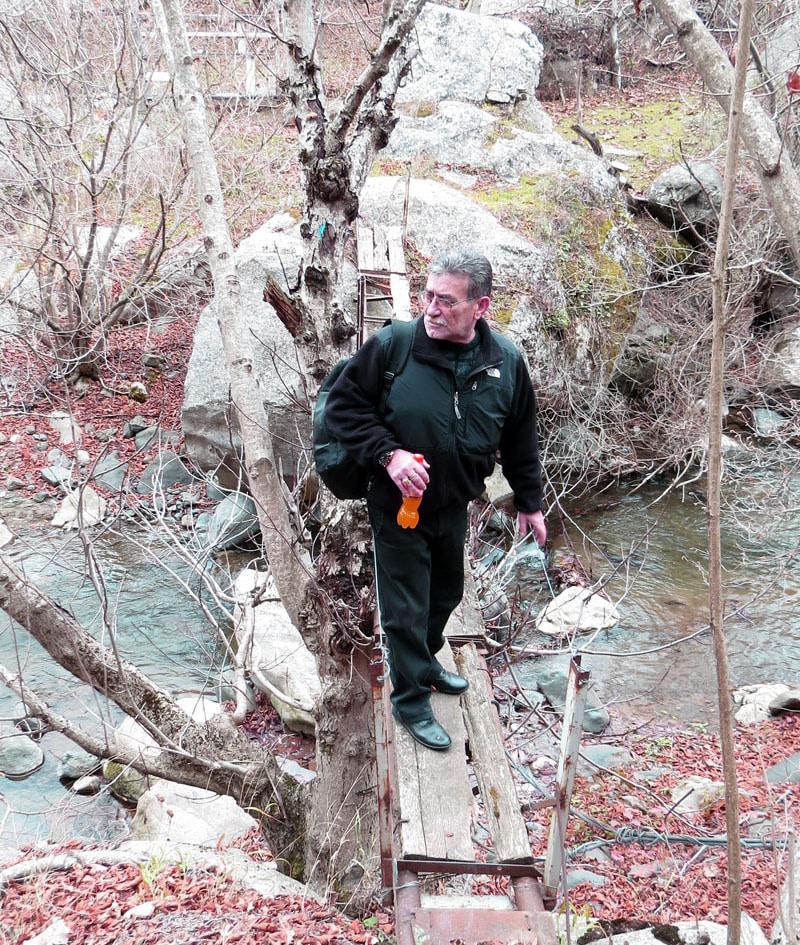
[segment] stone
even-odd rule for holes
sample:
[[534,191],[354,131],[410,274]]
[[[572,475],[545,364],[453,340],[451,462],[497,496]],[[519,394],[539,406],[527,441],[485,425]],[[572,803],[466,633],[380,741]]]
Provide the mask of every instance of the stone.
[[[241,646],[243,638],[242,620],[245,608],[257,590],[264,590],[263,598],[253,610],[253,636],[246,662],[246,668],[255,688],[265,691],[286,727],[311,735],[315,733],[314,709],[321,696],[321,685],[315,661],[275,592],[271,577],[248,567],[238,575],[234,584],[234,595],[236,602],[234,617],[237,640]],[[292,699],[294,706],[275,696],[272,686]]]
[[308,785],[316,779],[316,772],[303,767],[293,760],[285,757],[275,756],[282,773],[293,779],[296,783]]
[[131,382],[129,386],[128,395],[130,399],[138,403],[142,403],[146,401],[149,395],[146,385],[141,382]]
[[410,71],[397,96],[399,102],[437,102],[448,99],[483,103],[491,91],[493,96],[505,95],[513,102],[534,97],[539,80],[543,54],[542,47],[530,28],[515,20],[495,20],[428,2],[419,16],[415,31],[419,52],[412,62]]
[[74,794],[81,795],[92,796],[100,793],[103,787],[103,779],[96,775],[86,775],[73,782],[71,786],[71,790]]
[[231,796],[217,795],[207,790],[161,780],[154,782],[138,801],[136,813],[131,822],[130,834],[133,839],[178,841],[183,844],[211,847],[231,842],[259,825],[257,821],[238,806]]
[[135,435],[151,426],[145,418],[140,415],[136,415],[133,419],[126,421],[123,427],[122,437],[127,439],[135,437]]
[[672,809],[677,813],[689,817],[696,815],[712,806],[724,797],[725,792],[724,783],[697,776],[690,776],[679,783],[671,790]]
[[61,466],[65,468],[69,468],[71,464],[71,460],[57,447],[53,447],[47,451],[47,461],[53,466]]
[[38,433],[33,434],[33,439],[38,442],[47,442],[49,439],[48,434]]
[[7,527],[1,517],[0,520],[0,549],[8,545],[12,542],[14,537],[11,531]]
[[[535,133],[501,119],[469,103],[443,100],[431,115],[401,115],[385,150],[386,156],[403,162],[425,157],[446,168],[450,165],[489,171],[506,183],[517,183],[522,176],[540,178],[546,181],[564,179],[564,190],[572,190],[579,177],[580,188],[593,203],[607,203],[616,195],[618,187],[605,162],[590,151],[569,142],[550,128],[543,132]],[[456,177],[455,186],[464,189],[464,183]]]
[[72,929],[63,919],[57,918],[50,923],[38,934],[24,941],[21,945],[69,945],[72,935]]
[[800,711],[800,688],[795,687],[778,694],[769,701],[769,710],[772,715],[778,715],[784,712],[788,712],[795,713]]
[[66,489],[70,489],[72,482],[72,476],[70,470],[63,466],[57,465],[43,468],[40,472],[42,478],[51,485],[62,486]]
[[567,885],[568,889],[573,889],[579,885],[588,884],[594,887],[604,887],[608,882],[607,878],[588,870],[582,869],[575,869],[567,871]]
[[98,486],[113,492],[119,492],[123,487],[129,464],[121,459],[118,451],[112,451],[100,457],[94,466],[92,480]]
[[313,902],[325,902],[320,896],[296,880],[278,872],[275,862],[255,862],[242,851],[234,847],[219,850],[162,840],[153,841],[125,840],[119,845],[119,849],[135,858],[139,862],[157,861],[167,864],[179,864],[183,870],[198,868],[215,872],[256,891],[266,898],[288,895],[301,897]]
[[[498,279],[514,278],[539,284],[545,292],[553,285],[553,292],[563,294],[553,277],[554,259],[551,250],[535,244],[500,224],[488,210],[472,201],[466,195],[435,181],[411,179],[408,193],[407,233],[410,240],[423,255],[433,258],[458,244],[479,246],[491,261]],[[401,225],[403,221],[406,186],[406,177],[369,177],[361,194],[361,214],[368,222],[384,227]]]
[[[665,940],[676,941],[688,945],[727,945],[727,927],[713,921],[692,919],[676,922],[669,925],[618,934],[605,939],[606,945],[664,945]],[[750,916],[743,912],[741,916],[741,934],[740,945],[768,945],[766,937],[758,925]],[[670,930],[674,930],[674,937],[666,938]]]
[[579,771],[583,774],[594,775],[598,771],[591,762],[605,769],[612,771],[619,771],[629,767],[633,764],[634,758],[630,751],[622,746],[603,744],[584,744],[580,749],[582,758],[579,763]]
[[800,784],[800,751],[770,766],[765,773],[767,782],[774,785],[785,784]]
[[789,423],[788,419],[777,412],[768,408],[759,407],[753,410],[753,423],[756,434],[762,437],[771,437],[775,435],[784,427]]
[[91,457],[87,450],[79,449],[75,453],[75,458],[80,466],[86,466],[90,463]]
[[96,493],[92,487],[87,485],[70,493],[64,498],[51,522],[52,526],[73,530],[82,527],[89,527],[102,522],[106,511],[106,500]]
[[[136,803],[150,785],[150,779],[132,768],[119,763],[112,758],[104,763],[103,772],[104,776],[110,783],[111,794],[128,803]],[[143,761],[158,759],[160,752],[157,744],[150,734],[131,717],[126,716],[114,733],[113,742],[116,748],[131,756],[140,756]],[[224,709],[218,702],[203,696],[190,696],[177,699],[177,705],[199,724],[205,724],[223,713]]]
[[161,370],[164,368],[166,362],[164,356],[151,352],[146,352],[141,355],[141,364],[145,367]]
[[136,487],[136,492],[141,495],[161,494],[164,490],[179,484],[187,484],[193,481],[192,475],[183,463],[178,455],[169,450],[162,450],[144,471],[139,482]]
[[740,687],[733,691],[732,695],[734,704],[740,706],[735,713],[735,720],[741,725],[748,725],[759,724],[769,719],[773,713],[771,706],[775,700],[790,692],[789,686],[785,684],[758,684]]
[[123,919],[141,919],[151,917],[155,912],[156,907],[154,902],[148,901],[134,906],[123,913]]
[[[559,714],[563,714],[568,682],[569,659],[556,658],[550,661],[535,664],[531,672],[522,666],[518,672],[518,677],[525,688],[538,689],[547,699],[550,704]],[[582,729],[593,734],[603,733],[610,723],[610,715],[594,686],[590,681]]]
[[8,722],[0,722],[0,773],[11,780],[20,780],[28,777],[41,767],[44,762],[44,754],[39,745],[26,735],[18,732]]
[[763,358],[761,364],[761,385],[768,391],[781,391],[800,387],[800,324],[791,324],[788,328],[775,334],[772,340],[773,350],[771,356]]
[[684,164],[673,165],[655,179],[648,190],[648,205],[659,219],[665,219],[678,230],[688,227],[704,228],[717,223],[722,199],[722,178],[712,165],[694,162],[688,167]]
[[117,436],[118,430],[116,427],[110,427],[97,432],[96,439],[101,442],[109,442]]
[[574,633],[582,633],[614,627],[619,621],[619,614],[616,608],[608,599],[588,588],[580,587],[567,587],[542,610],[537,618],[535,626],[538,631],[549,636],[564,636]]
[[214,511],[208,526],[207,535],[208,543],[213,550],[222,550],[245,544],[261,534],[255,504],[251,497],[240,492],[234,492],[226,496]]
[[14,476],[8,476],[5,483],[7,491],[17,491],[25,488],[26,484],[24,480]]
[[[303,379],[287,367],[296,363],[295,343],[272,307],[263,300],[264,287],[269,277],[285,290],[300,264],[303,248],[298,222],[285,212],[272,218],[241,242],[236,251],[236,262],[241,288],[241,331],[254,341],[251,350],[254,376],[264,400],[277,461],[286,471],[295,469],[310,438],[310,418],[296,408],[296,401],[305,397]],[[181,421],[186,454],[199,468],[216,473],[220,485],[228,489],[240,489],[242,480],[240,435],[230,412],[230,384],[213,302],[202,311],[194,336],[193,348],[186,374]],[[343,272],[345,304],[354,327],[356,319],[357,273],[349,263]]]
[[136,449],[141,450],[146,448],[154,442],[158,442],[161,435],[161,431],[159,426],[150,426],[136,434],[134,438]]
[[64,411],[53,411],[48,418],[50,426],[54,429],[59,436],[61,445],[80,444],[82,435],[80,427],[71,415]]
[[57,769],[57,775],[60,781],[75,781],[85,776],[93,774],[102,768],[102,762],[98,758],[87,752],[75,750],[67,750],[60,759]]

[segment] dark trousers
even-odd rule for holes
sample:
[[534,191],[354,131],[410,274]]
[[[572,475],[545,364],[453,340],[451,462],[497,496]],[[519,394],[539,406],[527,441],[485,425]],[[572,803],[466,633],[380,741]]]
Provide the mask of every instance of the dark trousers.
[[396,513],[369,505],[369,512],[374,542],[375,572],[380,619],[388,644],[391,679],[393,685],[392,702],[395,712],[405,721],[417,721],[431,716],[430,697],[430,679],[437,669],[435,654],[444,646],[444,629],[450,615],[462,598],[464,585],[464,545],[467,523],[467,507],[453,506],[429,513],[422,512],[416,529],[403,529],[396,523]]

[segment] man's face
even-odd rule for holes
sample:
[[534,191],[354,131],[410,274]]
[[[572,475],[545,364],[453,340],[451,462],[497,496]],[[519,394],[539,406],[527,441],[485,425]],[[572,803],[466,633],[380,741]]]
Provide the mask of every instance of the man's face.
[[425,329],[431,339],[465,343],[471,342],[475,334],[475,324],[488,308],[490,300],[486,296],[475,299],[468,299],[468,277],[461,274],[429,274],[422,299]]

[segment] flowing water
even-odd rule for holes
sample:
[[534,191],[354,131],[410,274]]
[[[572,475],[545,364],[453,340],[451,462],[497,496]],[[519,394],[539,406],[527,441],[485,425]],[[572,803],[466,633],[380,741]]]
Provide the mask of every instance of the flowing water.
[[[583,661],[613,713],[715,723],[717,702],[715,662],[708,625],[707,530],[703,479],[664,493],[668,483],[649,484],[640,490],[622,487],[595,497],[572,511],[567,533],[574,548],[590,567],[593,578],[607,581],[605,589],[622,614],[619,625],[594,637],[578,637],[575,646],[586,651]],[[770,454],[762,450],[741,454],[727,461],[723,488],[722,551],[726,605],[725,627],[732,684],[737,685],[781,682],[800,685],[800,566],[796,558],[800,542],[800,476],[795,455]]]
[[[666,483],[607,491],[569,510],[567,533],[572,544],[618,606],[622,620],[613,630],[575,640],[612,715],[715,722],[716,684],[711,639],[707,632],[706,525],[702,479],[682,487],[665,492]],[[723,554],[728,616],[726,623],[732,678],[737,685],[761,682],[800,683],[800,616],[796,607],[800,586],[796,551],[800,542],[800,479],[792,458],[760,451],[727,462],[723,522]],[[215,690],[222,666],[218,636],[197,602],[158,563],[170,565],[196,592],[200,584],[197,574],[145,534],[130,528],[125,539],[108,535],[95,544],[109,603],[109,615],[120,650],[163,686],[175,693]],[[15,846],[27,840],[78,836],[103,838],[124,828],[125,813],[103,794],[95,798],[74,798],[58,783],[56,772],[58,758],[73,745],[53,733],[44,736],[45,766],[23,782],[3,781],[0,811],[0,846]],[[28,574],[99,637],[107,639],[98,593],[86,573],[80,540],[45,528],[46,509],[9,496],[0,503],[0,513],[16,533],[26,536],[13,546]],[[101,719],[117,720],[119,712],[46,659],[38,645],[0,613],[0,662],[12,669],[22,665],[27,682],[58,711],[98,733]],[[10,717],[17,699],[0,687],[0,717]],[[543,639],[534,635],[530,643],[541,647]]]
[[[219,636],[193,595],[200,593],[200,577],[158,541],[156,534],[130,526],[124,536],[107,534],[94,544],[107,602],[107,614],[104,622],[101,598],[86,570],[83,547],[75,533],[56,533],[43,525],[52,509],[9,496],[0,503],[0,514],[18,537],[12,547],[17,563],[36,584],[68,610],[101,641],[108,643],[110,626],[121,655],[131,659],[156,682],[175,694],[214,692],[219,681],[224,648],[218,644]],[[46,758],[44,766],[23,781],[3,780],[0,802],[0,846],[16,847],[22,842],[45,839],[61,840],[74,836],[104,839],[123,829],[127,814],[107,794],[80,798],[65,791],[57,779],[57,764],[64,752],[78,750],[68,739],[50,732],[41,739]],[[0,663],[12,671],[22,670],[26,683],[61,714],[76,721],[94,735],[101,733],[103,719],[115,724],[121,716],[115,707],[49,660],[38,643],[0,611]],[[0,718],[10,718],[18,701],[14,694],[0,685]],[[190,586],[188,591],[166,571],[164,565]]]

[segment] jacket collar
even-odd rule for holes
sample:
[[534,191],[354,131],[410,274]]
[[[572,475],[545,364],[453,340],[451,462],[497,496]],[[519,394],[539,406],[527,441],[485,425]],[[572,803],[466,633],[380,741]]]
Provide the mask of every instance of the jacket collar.
[[[427,335],[424,325],[424,319],[421,315],[417,320],[414,338],[412,345],[412,353],[415,358],[422,361],[433,363],[450,370],[451,365],[438,342]],[[502,360],[502,352],[494,337],[493,332],[484,318],[480,318],[476,324],[476,333],[480,341],[480,359],[483,366],[489,366],[497,363]]]

